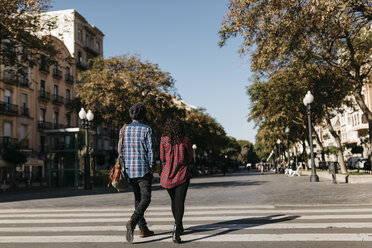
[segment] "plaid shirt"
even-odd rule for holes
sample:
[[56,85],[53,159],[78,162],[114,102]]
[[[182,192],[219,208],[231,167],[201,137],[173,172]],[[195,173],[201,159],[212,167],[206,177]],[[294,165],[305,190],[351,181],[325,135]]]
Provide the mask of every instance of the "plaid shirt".
[[[120,159],[122,163],[121,164],[125,165],[126,172],[129,178],[137,178],[142,177],[149,172],[152,167],[154,162],[153,149],[153,135],[151,127],[148,126],[137,121],[134,121],[130,124],[126,125],[124,132],[123,141],[121,151]],[[118,151],[120,144],[121,130],[120,129],[119,136]]]
[[160,158],[163,164],[160,182],[161,186],[168,189],[173,188],[184,183],[187,179],[191,177],[191,173],[188,164],[193,160],[193,154],[191,144],[189,138],[185,137],[183,142],[172,146],[169,141],[169,137],[162,137],[160,147]]

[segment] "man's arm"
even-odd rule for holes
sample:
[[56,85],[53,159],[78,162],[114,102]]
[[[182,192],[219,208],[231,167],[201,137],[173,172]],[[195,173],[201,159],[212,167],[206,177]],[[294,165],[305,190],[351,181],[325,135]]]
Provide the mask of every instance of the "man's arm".
[[147,134],[146,141],[147,145],[148,157],[149,161],[148,161],[150,169],[151,168],[152,168],[154,164],[154,145],[152,129],[150,128]]

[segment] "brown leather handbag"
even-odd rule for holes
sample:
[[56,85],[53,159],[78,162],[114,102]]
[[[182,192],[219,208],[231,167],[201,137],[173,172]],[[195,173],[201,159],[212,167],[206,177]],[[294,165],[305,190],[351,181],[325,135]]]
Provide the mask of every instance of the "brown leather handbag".
[[109,177],[109,182],[107,187],[110,187],[111,184],[119,193],[119,191],[123,191],[128,189],[128,178],[127,178],[121,165],[120,164],[120,158],[122,143],[126,124],[124,124],[121,131],[121,135],[119,148],[119,152],[118,157],[116,163],[112,169],[110,170]]

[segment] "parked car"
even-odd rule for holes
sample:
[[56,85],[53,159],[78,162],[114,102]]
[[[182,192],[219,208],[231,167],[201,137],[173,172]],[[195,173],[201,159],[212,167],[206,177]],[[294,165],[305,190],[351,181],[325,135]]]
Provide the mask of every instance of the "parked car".
[[363,160],[363,158],[356,156],[352,157],[349,157],[347,161],[347,168],[350,169],[358,169],[358,162]]
[[371,165],[369,159],[363,159],[359,161],[358,160],[357,165],[358,169],[367,170],[371,170]]

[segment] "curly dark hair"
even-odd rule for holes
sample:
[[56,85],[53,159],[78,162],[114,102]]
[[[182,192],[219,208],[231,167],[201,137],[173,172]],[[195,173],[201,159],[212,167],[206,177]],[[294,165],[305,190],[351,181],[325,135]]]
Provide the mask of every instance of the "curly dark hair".
[[178,118],[168,118],[166,122],[163,131],[163,136],[169,138],[171,144],[174,145],[183,142],[185,135],[184,127],[182,121]]

